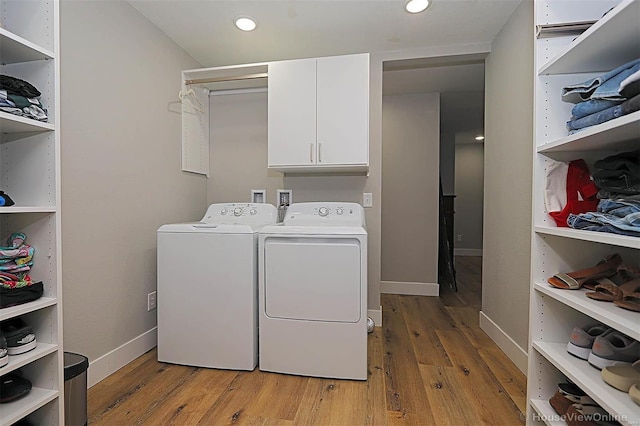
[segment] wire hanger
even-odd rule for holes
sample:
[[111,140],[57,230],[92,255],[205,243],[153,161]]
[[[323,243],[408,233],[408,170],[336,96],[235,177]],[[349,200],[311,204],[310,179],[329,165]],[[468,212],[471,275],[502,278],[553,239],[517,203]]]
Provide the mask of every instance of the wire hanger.
[[178,95],[182,103],[196,110],[201,113],[204,113],[204,109],[203,106],[196,96],[196,95],[193,89],[186,90],[181,90]]

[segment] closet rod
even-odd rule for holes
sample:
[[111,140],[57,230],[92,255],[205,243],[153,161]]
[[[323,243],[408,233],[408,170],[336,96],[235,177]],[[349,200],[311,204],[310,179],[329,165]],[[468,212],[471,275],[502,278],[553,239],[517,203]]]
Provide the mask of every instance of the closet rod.
[[200,84],[220,82],[231,81],[244,80],[264,78],[268,77],[268,73],[258,73],[254,74],[250,74],[234,76],[221,77],[217,77],[198,79],[190,79],[184,81],[186,85]]

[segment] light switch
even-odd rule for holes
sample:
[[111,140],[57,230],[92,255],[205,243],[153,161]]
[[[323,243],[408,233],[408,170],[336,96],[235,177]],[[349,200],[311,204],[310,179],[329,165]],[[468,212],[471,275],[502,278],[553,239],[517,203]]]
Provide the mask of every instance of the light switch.
[[363,207],[372,207],[373,205],[373,197],[372,193],[363,193]]

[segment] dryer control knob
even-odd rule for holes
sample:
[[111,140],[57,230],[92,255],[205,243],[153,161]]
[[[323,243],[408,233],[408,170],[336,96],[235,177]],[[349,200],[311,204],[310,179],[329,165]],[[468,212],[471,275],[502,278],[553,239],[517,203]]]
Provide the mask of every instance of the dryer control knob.
[[336,212],[338,215],[342,215],[344,211],[343,208],[337,208]]
[[223,208],[220,213],[222,214],[220,215],[225,215],[227,214],[227,210]]
[[257,213],[257,209],[253,208],[250,210],[250,214],[252,215],[256,215]]
[[238,207],[233,210],[234,217],[235,216],[241,216],[243,211],[242,208]]
[[328,215],[329,214],[329,210],[325,207],[320,207],[318,211],[318,214],[323,217]]

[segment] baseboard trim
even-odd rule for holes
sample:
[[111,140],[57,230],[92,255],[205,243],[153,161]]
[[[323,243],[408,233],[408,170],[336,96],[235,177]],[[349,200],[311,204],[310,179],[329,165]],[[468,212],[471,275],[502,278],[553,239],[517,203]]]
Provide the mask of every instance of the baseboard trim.
[[521,372],[526,376],[527,374],[527,361],[528,359],[527,352],[519,345],[493,321],[480,310],[479,317],[479,321],[480,327],[514,363]]
[[94,385],[115,372],[157,345],[157,327],[154,328],[140,335],[102,356],[94,360],[90,363],[87,376],[88,388],[90,388]]
[[402,282],[386,281],[382,281],[380,288],[381,293],[390,294],[412,295],[433,296],[439,296],[439,284],[435,283]]
[[472,249],[454,248],[454,256],[482,256],[482,249]]
[[381,327],[383,318],[382,313],[382,306],[380,306],[380,308],[376,310],[377,309],[369,309],[368,312],[368,317],[370,317],[374,322],[376,327]]

